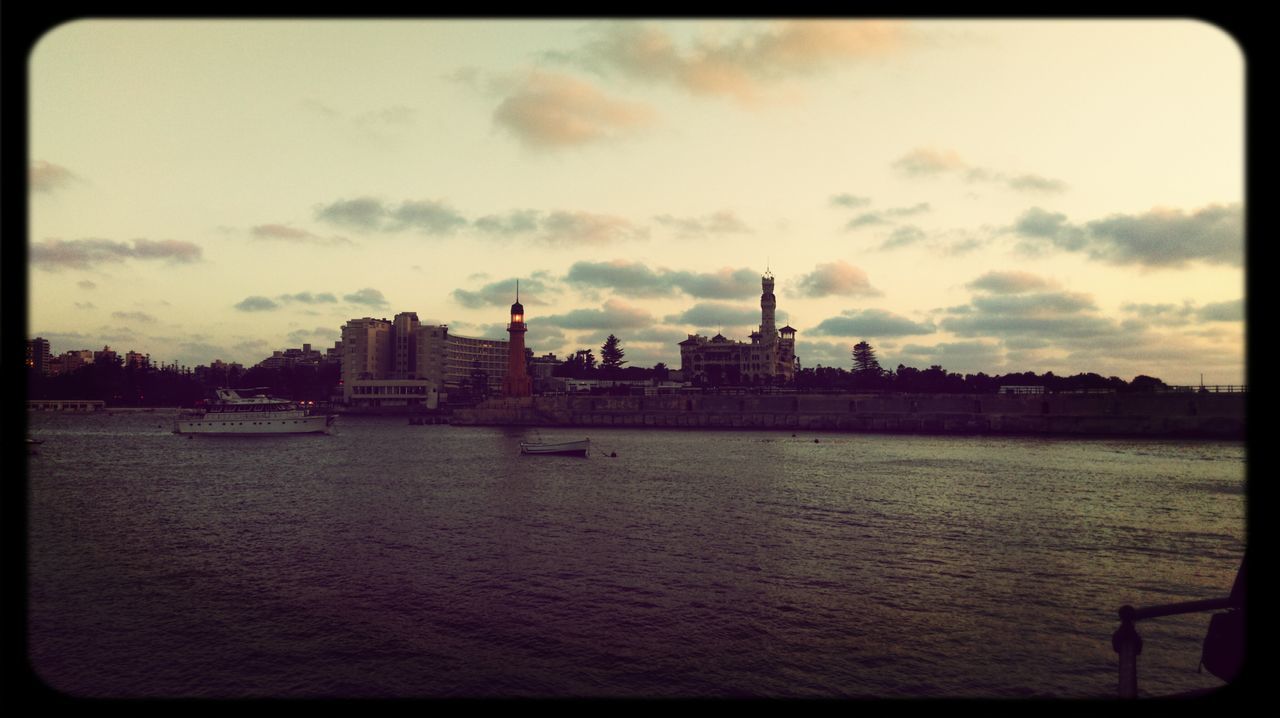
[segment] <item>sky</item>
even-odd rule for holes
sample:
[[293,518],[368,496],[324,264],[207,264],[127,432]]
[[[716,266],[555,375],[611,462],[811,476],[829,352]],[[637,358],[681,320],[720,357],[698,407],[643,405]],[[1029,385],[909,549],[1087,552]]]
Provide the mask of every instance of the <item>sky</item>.
[[561,357],[617,335],[629,366],[680,365],[678,342],[692,333],[742,340],[760,323],[760,276],[775,275],[778,324],[795,327],[801,366],[851,367],[851,346],[867,340],[884,368],[941,366],[953,372],[1151,375],[1176,385],[1244,383],[1244,55],[1229,33],[1190,19],[1026,20],[196,20],[88,19],[60,25],[41,37],[29,55],[28,334],[49,339],[54,352],[110,347],[192,367],[219,359],[251,365],[286,347],[332,347],[347,319],[412,312],[459,335],[503,339],[517,279],[528,325],[527,347]]

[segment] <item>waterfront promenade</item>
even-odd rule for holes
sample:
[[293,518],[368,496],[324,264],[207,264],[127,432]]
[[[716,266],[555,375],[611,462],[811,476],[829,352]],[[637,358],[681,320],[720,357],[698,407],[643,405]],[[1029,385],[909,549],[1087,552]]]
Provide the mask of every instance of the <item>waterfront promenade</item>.
[[1050,394],[1006,395],[978,394],[709,394],[674,396],[542,396],[518,399],[494,399],[453,413],[453,424],[476,425],[697,428],[732,428],[906,433],[1009,434],[1176,437],[1244,439],[1247,393],[1170,392],[1166,393]]

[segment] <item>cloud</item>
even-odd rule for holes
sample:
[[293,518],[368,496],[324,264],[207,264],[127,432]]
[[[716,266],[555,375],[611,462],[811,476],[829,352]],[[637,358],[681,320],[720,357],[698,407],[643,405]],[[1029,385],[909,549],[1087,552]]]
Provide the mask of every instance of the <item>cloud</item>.
[[1205,321],[1214,321],[1235,322],[1244,320],[1244,299],[1238,299],[1204,305],[1198,312],[1199,317]]
[[[681,325],[694,325],[700,327],[733,327],[758,326],[762,318],[760,307],[755,307],[729,304],[718,302],[701,302],[678,314],[665,316],[664,323]],[[774,314],[777,321],[785,321],[786,313],[779,311]]]
[[[1081,228],[1070,225],[1065,214],[1053,213],[1037,207],[1032,207],[1015,221],[1013,229],[1017,234],[1036,240],[1049,240],[1055,247],[1071,251],[1083,250],[1087,240],[1086,234]],[[1039,245],[1031,245],[1032,250]]]
[[1244,299],[1237,299],[1197,306],[1193,302],[1187,301],[1180,305],[1170,303],[1154,304],[1139,304],[1133,303],[1122,305],[1121,310],[1135,315],[1144,321],[1166,326],[1182,326],[1195,322],[1199,323],[1212,322],[1243,322],[1245,318],[1244,313]]
[[350,200],[339,200],[328,205],[317,207],[316,212],[316,219],[343,226],[370,231],[382,228],[387,211],[380,200],[369,197],[361,197]]
[[488,306],[508,307],[516,300],[517,282],[519,282],[520,301],[522,305],[536,306],[549,304],[538,295],[551,292],[549,285],[536,277],[520,278],[510,278],[492,282],[475,291],[456,289],[451,293],[454,299],[466,307],[477,308]]
[[201,258],[202,248],[192,243],[173,240],[160,240],[134,239],[132,247],[128,243],[96,238],[73,240],[47,239],[30,246],[29,261],[34,266],[47,269],[70,268],[86,269],[99,264],[111,262],[122,262],[128,259],[163,259],[172,264],[198,262]]
[[1242,206],[1237,204],[1210,205],[1188,214],[1182,210],[1157,208],[1140,215],[1114,214],[1104,219],[1088,222],[1082,226],[1070,224],[1064,215],[1033,207],[1016,220],[1012,230],[1025,239],[1020,247],[1034,251],[1048,247],[1069,251],[1083,251],[1092,259],[1116,265],[1137,265],[1153,268],[1180,268],[1193,261],[1239,266],[1243,263],[1244,232]]
[[301,292],[293,294],[278,295],[277,299],[286,302],[297,302],[306,304],[335,303],[338,301],[336,296],[332,293],[324,292],[313,294],[310,292]]
[[990,271],[965,285],[969,289],[980,290],[998,294],[1014,294],[1049,288],[1053,286],[1052,282],[1033,274],[1020,271]]
[[432,200],[404,201],[396,208],[390,211],[390,230],[395,231],[406,229],[416,229],[429,234],[446,234],[468,223],[466,219],[444,203]]
[[126,321],[132,321],[144,323],[154,323],[158,320],[153,316],[144,312],[127,312],[117,311],[112,313],[111,317]]
[[508,235],[536,232],[539,226],[540,215],[536,210],[526,209],[519,210],[512,210],[503,215],[490,214],[476,219],[472,225],[477,229],[491,234]]
[[541,222],[542,235],[541,239],[553,244],[605,244],[617,241],[648,238],[648,230],[637,226],[622,217],[578,211],[554,211]]
[[622,22],[601,27],[593,40],[578,52],[568,54],[569,59],[591,69],[611,72],[636,80],[670,84],[696,95],[727,97],[749,104],[762,100],[767,87],[787,78],[805,76],[860,60],[883,56],[899,49],[905,41],[904,25],[894,22],[859,20],[802,20],[750,25],[732,37],[698,37],[689,49],[680,48],[670,34],[654,26],[633,22]]
[[1009,187],[1016,190],[1051,193],[1065,191],[1067,187],[1066,183],[1060,180],[1029,174],[1023,174],[1008,178],[1007,183]]
[[889,223],[898,218],[913,216],[930,211],[930,203],[922,202],[915,205],[903,207],[890,208],[883,210],[863,213],[846,223],[846,229],[853,229],[863,226]]
[[911,225],[896,228],[891,232],[889,236],[880,246],[880,250],[886,250],[899,248],[923,241],[927,236],[925,232],[918,227]]
[[941,328],[963,337],[1030,337],[1048,340],[1056,344],[1065,341],[1098,341],[1108,337],[1118,337],[1133,333],[1114,320],[1098,315],[1092,298],[1084,294],[1064,292],[1038,292],[1024,294],[984,295],[975,297],[964,312],[955,312],[940,321]]
[[1022,173],[1010,176],[1006,173],[992,169],[970,165],[953,150],[928,147],[913,149],[892,163],[893,169],[908,177],[930,177],[954,172],[961,173],[967,182],[999,183],[1014,191],[1040,193],[1056,193],[1065,191],[1069,186],[1061,180],[1030,173]]
[[509,131],[526,146],[534,148],[560,148],[617,139],[631,134],[653,123],[654,112],[645,105],[610,98],[589,83],[564,75],[533,71],[494,109],[493,120],[497,125]]
[[968,166],[954,150],[947,150],[932,148],[917,148],[904,155],[891,164],[894,169],[909,176],[928,176],[962,169]]
[[81,289],[90,290],[94,289],[98,286],[95,283],[89,280],[82,280],[76,283]]
[[[471,221],[445,203],[433,200],[406,201],[394,206],[369,196],[350,200],[341,200],[316,208],[316,216],[319,220],[364,231],[395,232],[414,228],[426,234],[444,235],[468,226],[486,234],[497,237],[534,234],[536,239],[551,244],[603,244],[619,241],[648,238],[649,230],[619,216],[581,211],[560,210],[544,213],[530,209],[511,210],[503,214],[488,214]],[[277,235],[295,235],[301,231],[270,224],[270,233]],[[712,228],[723,231],[723,223]]]
[[972,341],[970,342],[943,342],[933,345],[906,344],[897,350],[900,355],[899,362],[907,366],[918,364],[925,366],[940,365],[948,371],[960,373],[981,371],[990,373],[1005,363],[1005,353],[999,343],[987,341]]
[[842,260],[829,263],[818,264],[813,271],[801,277],[795,284],[796,291],[799,295],[808,297],[843,296],[875,296],[881,293],[871,286],[865,271]]
[[492,214],[481,217],[471,224],[474,228],[487,234],[502,237],[521,235],[535,235],[534,238],[549,244],[605,244],[613,242],[648,238],[649,231],[622,217],[589,212],[560,210],[544,213],[529,209],[510,210],[505,214]]
[[358,230],[392,232],[415,229],[427,234],[448,234],[469,223],[464,217],[445,203],[435,200],[407,200],[394,207],[372,197],[360,197],[349,200],[339,200],[327,205],[317,206],[315,215],[318,220]]
[[308,231],[277,224],[264,224],[255,226],[251,229],[251,233],[255,239],[284,241],[298,243],[333,246],[354,244],[348,239],[337,235],[323,237]]
[[300,329],[289,332],[285,337],[291,344],[333,344],[341,338],[341,330],[331,327],[317,327],[310,330]]
[[920,323],[885,310],[871,308],[863,310],[846,310],[839,316],[825,319],[808,332],[813,335],[824,336],[863,337],[887,337],[931,334],[937,330],[932,323]]
[[342,299],[349,303],[377,307],[388,306],[389,302],[385,298],[383,294],[378,290],[373,288],[364,288],[353,293],[344,295]]
[[714,272],[704,273],[668,270],[664,268],[652,269],[643,263],[614,260],[605,262],[580,261],[573,264],[564,279],[567,283],[581,287],[606,288],[623,295],[644,297],[668,296],[679,290],[693,297],[716,298],[738,298],[750,296],[761,291],[759,274],[747,269],[734,269],[726,267]]
[[342,111],[314,98],[306,98],[299,103],[309,112],[358,140],[385,144],[397,135],[403,137],[415,124],[418,111],[411,107],[403,105],[395,105],[352,114]]
[[975,297],[970,304],[980,312],[1013,316],[1043,316],[1049,314],[1073,313],[1096,309],[1096,305],[1090,295],[1068,292],[1043,292],[1032,294],[1023,294],[1015,296],[1003,295],[988,295]]
[[870,198],[852,195],[844,192],[844,194],[834,195],[830,198],[831,204],[842,207],[851,208],[856,208],[869,205],[871,202]]
[[761,278],[758,273],[749,269],[734,269],[725,267],[715,272],[707,273],[700,273],[684,271],[674,271],[666,274],[674,286],[692,297],[728,299],[749,296],[761,293]]
[[648,312],[640,308],[630,306],[620,301],[611,299],[605,302],[602,309],[577,309],[563,314],[547,316],[541,319],[542,323],[567,329],[606,329],[611,330],[650,326],[653,322],[653,318]]
[[67,187],[79,178],[66,168],[43,160],[32,161],[28,170],[29,188],[32,192],[43,193],[50,193]]
[[751,229],[732,213],[727,211],[722,211],[700,218],[679,218],[668,215],[660,215],[653,218],[660,224],[673,230],[678,237],[685,238],[716,234],[751,233]]
[[277,309],[281,306],[267,297],[259,296],[251,296],[234,305],[236,309],[247,312],[268,311]]

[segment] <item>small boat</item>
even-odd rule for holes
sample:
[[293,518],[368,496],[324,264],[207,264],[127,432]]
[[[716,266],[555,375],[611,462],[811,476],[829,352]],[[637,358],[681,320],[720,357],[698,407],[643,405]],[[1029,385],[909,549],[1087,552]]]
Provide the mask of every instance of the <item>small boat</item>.
[[591,441],[587,438],[579,441],[550,443],[538,442],[534,443],[526,442],[520,442],[521,454],[547,454],[588,456]]
[[38,445],[44,443],[43,440],[30,437],[26,437],[26,445]]

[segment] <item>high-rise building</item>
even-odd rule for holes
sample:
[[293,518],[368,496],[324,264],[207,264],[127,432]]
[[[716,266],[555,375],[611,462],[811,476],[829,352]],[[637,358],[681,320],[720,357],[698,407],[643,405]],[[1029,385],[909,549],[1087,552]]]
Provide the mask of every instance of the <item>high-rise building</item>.
[[415,312],[403,312],[396,315],[393,321],[393,352],[391,378],[400,379],[408,379],[417,378],[416,356],[417,352],[417,332],[420,326],[418,317]]
[[27,341],[26,352],[26,366],[41,376],[50,374],[52,355],[49,341],[40,337]]
[[769,271],[762,275],[761,320],[759,330],[750,334],[750,342],[732,341],[719,334],[712,338],[690,333],[687,339],[679,343],[682,363],[681,371],[685,380],[700,383],[737,385],[742,384],[785,384],[794,378],[798,360],[795,354],[795,329],[789,325],[777,330],[775,321],[776,299],[774,295],[774,277]]
[[391,345],[392,323],[385,319],[366,318],[349,320],[342,328],[343,359],[342,364],[342,379],[346,385],[357,379],[367,379],[388,378],[392,360]]

